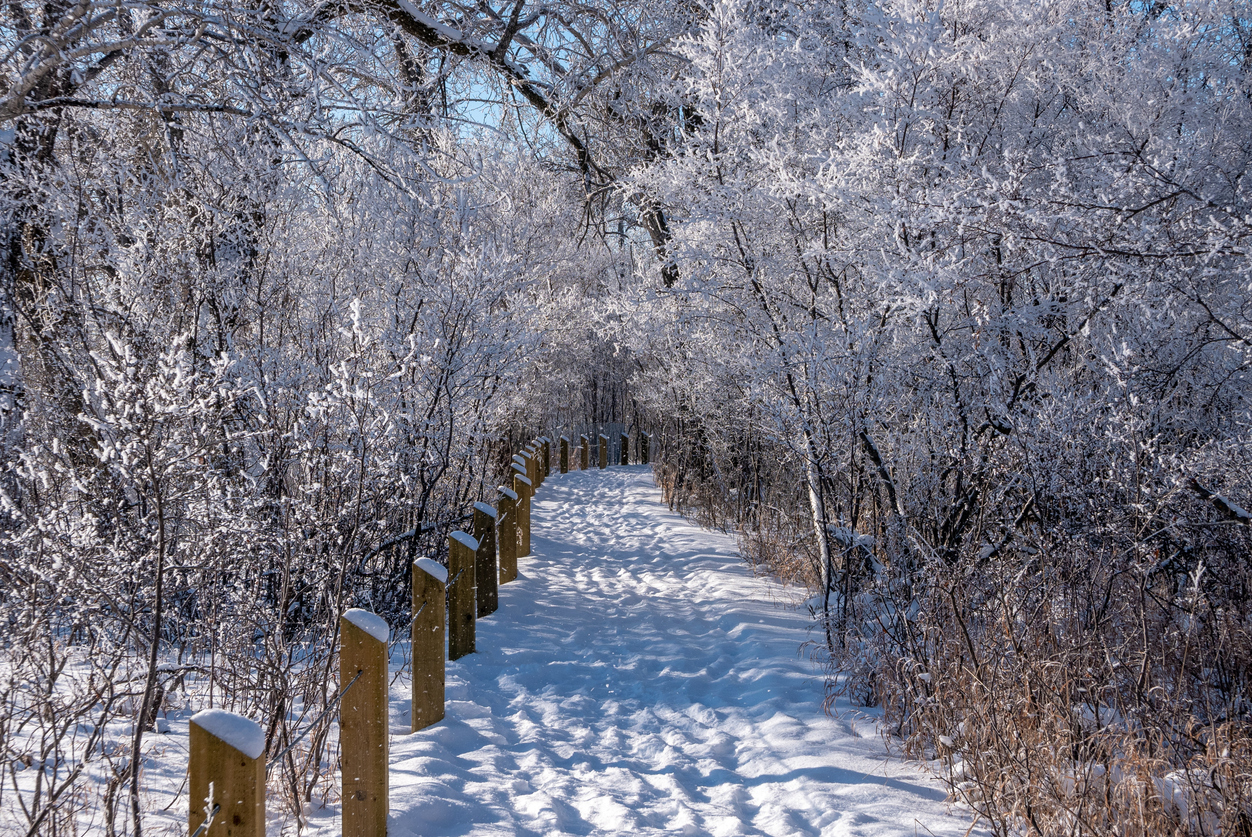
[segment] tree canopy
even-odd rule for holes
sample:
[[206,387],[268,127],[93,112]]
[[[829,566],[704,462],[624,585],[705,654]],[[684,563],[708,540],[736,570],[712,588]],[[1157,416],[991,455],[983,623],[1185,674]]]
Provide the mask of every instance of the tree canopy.
[[[1097,762],[1144,780],[1200,765],[1214,776],[1246,767],[1252,665],[1248,507],[1252,505],[1252,20],[1244,3],[783,0],[235,3],[15,0],[0,8],[0,617],[3,653],[2,763],[24,758],[32,740],[51,741],[48,781],[16,780],[0,800],[35,833],[93,808],[65,789],[97,775],[111,829],[141,833],[143,723],[117,744],[124,695],[138,687],[139,717],[209,659],[230,700],[277,719],[267,745],[289,735],[291,695],[324,704],[336,616],[358,605],[398,620],[412,558],[435,553],[471,502],[490,500],[518,441],[546,431],[592,432],[608,422],[659,433],[658,477],[672,503],[739,533],[746,555],[810,590],[821,657],[860,700],[883,703],[914,751],[965,759],[952,783],[1006,829],[1030,812],[1040,833],[1063,833],[1102,791],[1071,776]],[[1163,797],[1122,787],[1104,794],[1091,834],[1155,805],[1143,833],[1181,816]],[[1193,793],[1223,823],[1245,822],[1250,793],[1214,781]],[[321,745],[282,776],[295,818],[310,801],[326,749]],[[1023,742],[1049,724],[1073,755],[1022,768]],[[41,710],[52,702],[98,731],[84,740]],[[62,660],[90,661],[74,684],[42,650],[52,642]],[[1074,706],[1121,720],[1084,728]],[[968,721],[968,746],[938,743]],[[1001,727],[978,714],[998,704]]]

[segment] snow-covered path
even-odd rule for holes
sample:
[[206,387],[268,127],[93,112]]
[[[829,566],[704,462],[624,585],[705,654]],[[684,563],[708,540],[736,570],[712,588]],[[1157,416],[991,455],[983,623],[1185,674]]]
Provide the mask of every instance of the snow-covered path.
[[[888,757],[872,723],[835,720],[823,714],[821,677],[797,650],[806,637],[807,616],[772,603],[769,583],[752,578],[731,537],[702,530],[667,510],[646,466],[552,475],[535,497],[533,556],[522,561],[520,579],[501,588],[499,612],[478,623],[478,653],[448,664],[447,719],[431,728],[409,735],[407,677],[396,681],[393,698],[391,835],[588,834],[793,835],[964,835],[969,819],[949,812],[939,782]],[[337,833],[338,822],[314,819],[315,832]]]

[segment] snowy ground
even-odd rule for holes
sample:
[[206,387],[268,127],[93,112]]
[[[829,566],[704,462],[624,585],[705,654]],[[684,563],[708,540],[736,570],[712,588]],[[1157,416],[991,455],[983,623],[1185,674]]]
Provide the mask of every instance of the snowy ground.
[[[411,735],[407,642],[396,643],[393,658],[390,837],[436,837],[440,835],[866,835],[934,835],[958,837],[971,833],[969,812],[951,811],[939,782],[913,765],[888,756],[874,720],[841,705],[838,719],[824,715],[822,677],[799,649],[808,637],[808,615],[777,601],[789,598],[776,584],[752,577],[731,536],[708,532],[667,511],[646,466],[552,475],[534,502],[533,556],[520,560],[520,579],[500,588],[500,610],[477,625],[478,652],[447,665],[447,719]],[[156,737],[145,770],[148,834],[186,834],[187,719],[196,706],[169,715],[170,733]],[[320,792],[308,812],[313,837],[339,837],[338,804],[323,805]],[[268,830],[271,836],[295,834],[296,823],[274,803]],[[87,815],[82,833],[94,831],[99,812]]]
[[[769,583],[752,578],[730,537],[701,530],[667,510],[645,466],[555,475],[540,488],[534,507],[533,557],[522,561],[520,579],[501,588],[499,612],[478,624],[478,653],[449,664],[446,721],[408,735],[408,680],[400,677],[393,691],[391,835],[699,834],[703,835],[965,835],[969,817],[950,812],[938,781],[888,756],[872,722],[831,719],[821,709],[822,681],[798,649],[806,638],[807,616],[774,604]],[[339,834],[336,816],[313,812],[314,835]]]

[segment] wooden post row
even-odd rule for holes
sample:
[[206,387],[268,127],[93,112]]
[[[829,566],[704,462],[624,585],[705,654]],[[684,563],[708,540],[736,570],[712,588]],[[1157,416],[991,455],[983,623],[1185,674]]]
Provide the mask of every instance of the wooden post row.
[[465,532],[455,531],[448,536],[449,557],[448,570],[450,576],[448,604],[448,660],[455,660],[476,651],[476,556],[479,546],[478,541]]
[[193,835],[210,816],[212,822],[204,833],[208,837],[265,837],[265,736],[260,726],[248,718],[220,709],[207,709],[190,718],[188,775],[189,795],[188,833]]
[[623,467],[629,464],[629,458],[628,454],[629,450],[629,443],[630,439],[628,434],[622,433],[620,436],[621,449],[620,447],[620,463]]
[[589,453],[590,441],[586,435],[580,435],[580,449],[581,469],[586,471],[589,467]]
[[569,470],[569,439],[563,435],[560,439],[559,458],[559,470],[561,474],[566,474]]
[[511,582],[517,578],[518,530],[517,525],[517,507],[519,500],[518,494],[511,489],[502,486],[497,489],[500,495],[498,521],[499,579],[501,584]]
[[445,634],[447,569],[427,557],[415,561],[412,571],[412,604],[413,618],[411,631],[412,673],[412,691],[411,728],[414,733],[443,719],[445,711]]
[[607,435],[600,434],[598,439],[599,443],[599,468],[604,469],[608,467],[608,445],[609,441]]
[[518,557],[528,557],[531,553],[530,515],[533,492],[533,486],[530,480],[522,473],[514,473],[514,491],[518,495],[517,508],[517,519],[519,548]]
[[476,558],[477,616],[481,618],[495,612],[498,608],[498,591],[499,573],[497,563],[496,530],[497,522],[497,510],[484,503],[478,501],[474,506],[474,515],[473,536],[479,542]]
[[390,632],[386,621],[372,612],[350,608],[341,618],[340,669],[340,688],[344,690],[340,705],[340,749],[342,794],[342,834],[346,837],[376,837],[386,834],[389,797],[388,643]]

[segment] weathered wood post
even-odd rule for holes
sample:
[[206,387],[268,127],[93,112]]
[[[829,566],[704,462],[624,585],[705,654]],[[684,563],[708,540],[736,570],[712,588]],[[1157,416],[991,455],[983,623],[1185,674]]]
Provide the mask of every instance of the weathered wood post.
[[518,555],[519,559],[531,555],[531,508],[533,493],[533,487],[530,481],[524,474],[514,473],[514,491],[518,494],[517,509],[519,550]]
[[478,541],[465,532],[455,531],[448,536],[449,556],[448,571],[451,577],[449,582],[448,619],[449,660],[455,660],[476,651],[476,555],[479,545]]
[[609,441],[607,435],[600,434],[598,439],[599,443],[599,468],[603,470],[608,467],[608,449]]
[[188,775],[189,795],[188,833],[193,834],[210,817],[212,822],[204,833],[208,837],[265,837],[265,736],[260,726],[248,718],[220,709],[207,709],[190,718]]
[[580,449],[581,469],[585,470],[589,469],[589,455],[590,441],[586,435],[580,435]]
[[499,502],[498,525],[499,571],[501,584],[511,582],[517,578],[518,529],[517,524],[517,505],[519,501],[518,494],[507,487],[498,487],[500,498]]
[[481,618],[498,610],[498,578],[496,538],[497,510],[484,503],[478,501],[474,506],[474,515],[473,536],[479,543],[476,558],[477,616]]
[[629,448],[630,438],[627,433],[622,433],[620,436],[621,449],[620,447],[620,465],[625,466],[629,464]]
[[340,672],[340,688],[344,690],[340,705],[340,734],[342,829],[343,837],[382,837],[386,834],[389,797],[388,641],[391,633],[384,619],[366,610],[350,609],[341,617]]
[[445,712],[445,632],[447,569],[427,557],[415,561],[412,571],[412,602],[413,618],[411,632],[412,674],[412,731],[416,732],[443,719]]
[[560,439],[559,458],[559,469],[561,474],[566,474],[569,470],[569,439],[563,435]]
[[640,457],[640,463],[644,465],[650,464],[651,433],[641,432],[639,437]]
[[542,478],[541,482],[547,478],[552,472],[551,443],[550,438],[544,436],[542,446]]

